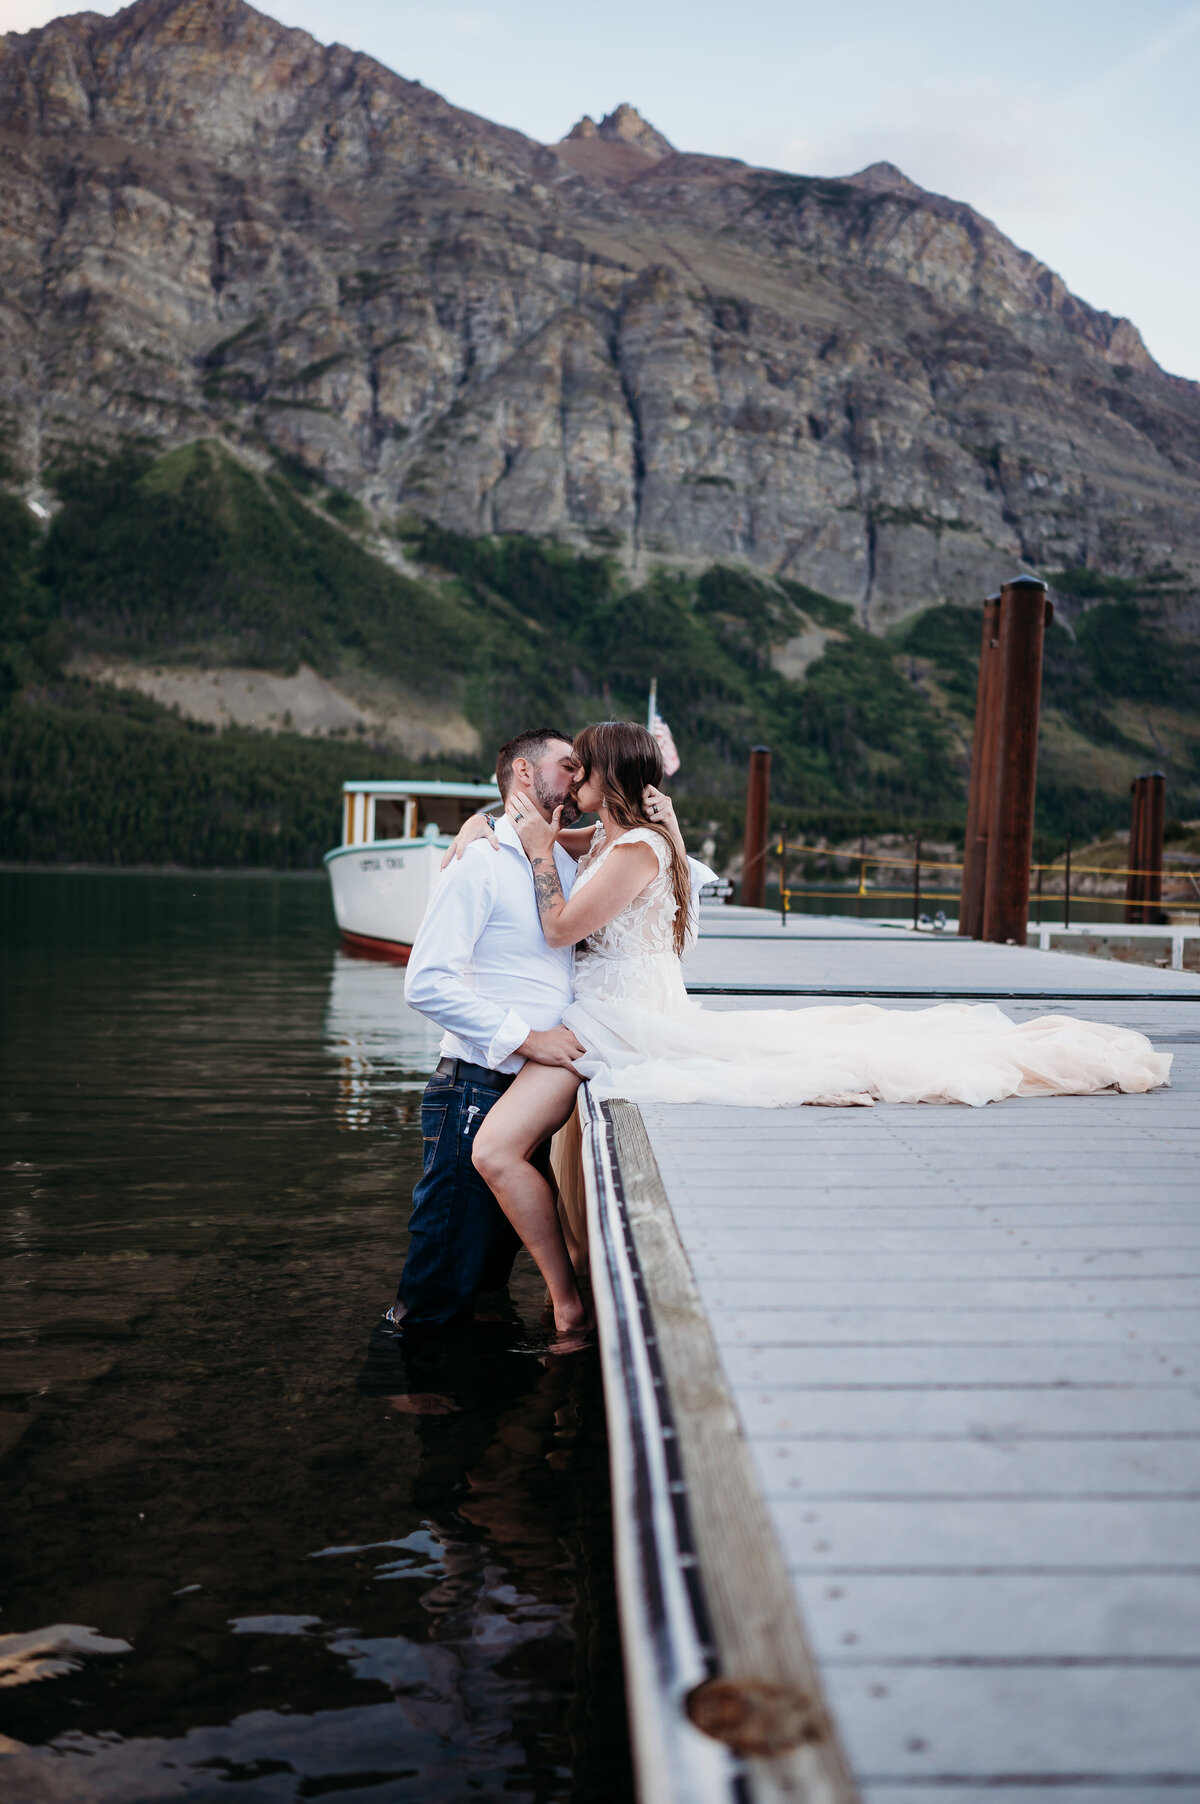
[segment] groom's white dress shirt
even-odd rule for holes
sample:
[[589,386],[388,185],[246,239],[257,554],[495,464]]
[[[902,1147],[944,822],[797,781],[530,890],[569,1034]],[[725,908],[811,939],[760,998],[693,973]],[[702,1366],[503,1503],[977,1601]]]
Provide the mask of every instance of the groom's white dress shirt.
[[[441,1054],[506,1073],[518,1071],[526,1060],[515,1052],[530,1032],[557,1026],[572,999],[573,948],[550,948],[542,935],[531,867],[510,820],[504,814],[497,819],[498,852],[485,841],[474,843],[442,873],[421,925],[407,967],[405,994],[408,1004],[444,1029]],[[576,862],[556,845],[555,860],[565,896],[569,895],[576,872]]]

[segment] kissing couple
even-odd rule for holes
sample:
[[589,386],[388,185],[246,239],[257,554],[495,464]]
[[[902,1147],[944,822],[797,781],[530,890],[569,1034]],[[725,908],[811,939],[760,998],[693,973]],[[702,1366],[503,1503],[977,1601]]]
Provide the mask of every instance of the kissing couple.
[[[381,1323],[411,1345],[473,1311],[476,1292],[505,1286],[519,1245],[527,1247],[548,1286],[559,1351],[574,1348],[589,1328],[549,1166],[549,1140],[569,1118],[582,1080],[601,1098],[764,1107],[920,1102],[981,1104],[1009,1097],[1154,1089],[1167,1082],[1171,1061],[1135,1031],[1058,1015],[1016,1023],[994,1005],[945,1004],[923,1009],[886,1009],[869,1004],[707,1011],[687,996],[680,960],[699,929],[699,885],[712,874],[690,860],[663,782],[663,759],[654,735],[639,725],[610,721],[587,727],[574,738],[546,727],[522,733],[502,747],[495,769],[504,815],[472,818],[457,837],[413,947],[404,988],[408,1004],[443,1028],[442,1056],[422,1099],[424,1168],[413,1197],[409,1250],[395,1303]],[[583,812],[598,816],[594,827],[577,826]]]

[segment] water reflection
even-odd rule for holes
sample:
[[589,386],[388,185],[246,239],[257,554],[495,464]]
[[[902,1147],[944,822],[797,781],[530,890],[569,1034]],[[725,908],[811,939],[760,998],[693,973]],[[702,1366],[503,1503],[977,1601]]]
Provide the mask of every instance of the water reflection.
[[416,1105],[435,1036],[402,1006],[402,972],[333,955],[324,886],[295,880],[0,875],[6,956],[0,1042],[3,1309],[0,1442],[6,1550],[0,1660],[58,1663],[50,1675],[0,1690],[0,1795],[45,1800],[253,1798],[620,1800],[630,1795],[612,1585],[605,1444],[598,1374],[590,1358],[543,1363],[513,1348],[535,1339],[542,1289],[525,1261],[514,1276],[511,1312],[449,1341],[439,1355],[443,1382],[461,1407],[444,1417],[411,1417],[392,1408],[396,1374],[368,1331],[395,1284],[420,1141]]
[[404,1003],[404,968],[376,960],[353,958],[340,951],[335,954],[325,1021],[326,1042],[339,1067],[338,1120],[343,1127],[352,1131],[369,1125],[372,1099],[421,1091],[425,1076],[437,1061],[438,1030]]

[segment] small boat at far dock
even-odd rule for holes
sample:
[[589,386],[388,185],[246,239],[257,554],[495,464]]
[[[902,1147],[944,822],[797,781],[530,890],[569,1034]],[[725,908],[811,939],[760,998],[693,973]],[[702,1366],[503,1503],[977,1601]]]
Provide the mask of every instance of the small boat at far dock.
[[495,784],[389,780],[348,782],[343,785],[343,843],[326,854],[336,921],[348,948],[366,955],[406,962],[440,870],[443,854],[464,822],[487,804],[501,805]]

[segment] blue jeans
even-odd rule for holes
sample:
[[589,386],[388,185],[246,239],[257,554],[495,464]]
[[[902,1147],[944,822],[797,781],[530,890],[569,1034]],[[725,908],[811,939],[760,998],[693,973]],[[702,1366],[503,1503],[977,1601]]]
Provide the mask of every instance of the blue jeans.
[[[422,1101],[423,1173],[414,1190],[409,1249],[396,1297],[403,1308],[404,1338],[417,1338],[473,1313],[476,1292],[504,1288],[521,1242],[487,1185],[473,1166],[471,1155],[475,1130],[502,1093],[484,1085],[454,1081],[435,1073],[428,1082]],[[548,1176],[549,1146],[546,1141],[531,1162]]]

